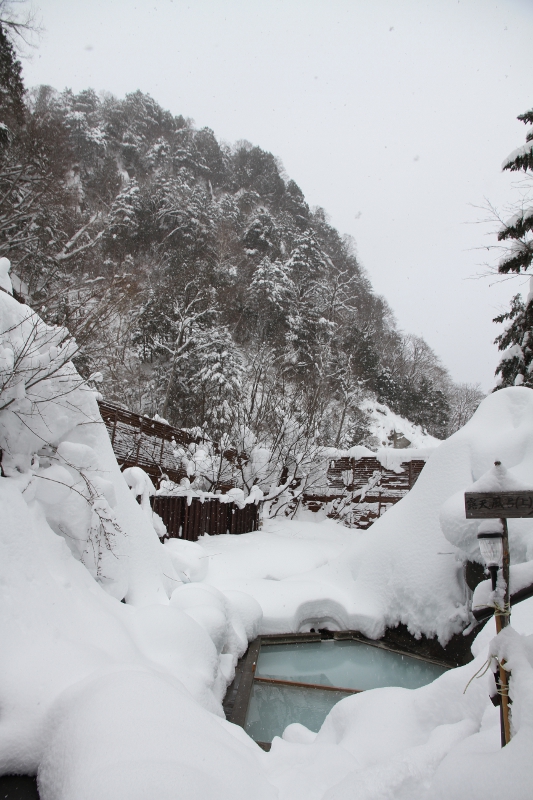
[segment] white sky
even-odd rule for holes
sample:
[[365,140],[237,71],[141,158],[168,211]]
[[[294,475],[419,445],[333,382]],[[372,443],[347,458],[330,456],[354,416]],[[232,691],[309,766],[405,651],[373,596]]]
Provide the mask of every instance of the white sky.
[[137,89],[150,93],[163,107],[213,129],[217,137],[231,143],[244,138],[281,158],[287,172],[300,186],[310,204],[324,206],[337,230],[354,236],[360,258],[377,292],[386,296],[404,330],[423,335],[450,370],[455,381],[480,382],[485,390],[491,390],[498,352],[492,343],[498,328],[490,321],[524,285],[524,278],[494,285],[492,279],[473,280],[491,254],[479,249],[494,242],[486,226],[474,224],[485,216],[471,205],[483,205],[485,197],[501,208],[513,199],[513,176],[499,171],[505,155],[525,142],[525,128],[515,117],[533,106],[533,0],[275,0],[37,0],[45,32],[36,51],[24,67],[26,85],[48,84],[58,88],[107,90],[120,97]]

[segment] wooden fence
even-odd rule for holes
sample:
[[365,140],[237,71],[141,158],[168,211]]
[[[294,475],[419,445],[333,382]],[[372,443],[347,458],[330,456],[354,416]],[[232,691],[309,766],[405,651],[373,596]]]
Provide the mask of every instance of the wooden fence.
[[[101,415],[107,429],[116,458],[122,469],[138,465],[157,482],[165,475],[177,484],[187,473],[178,466],[174,452],[177,446],[187,446],[201,441],[190,436],[184,431],[129,411],[104,401],[99,401]],[[167,529],[167,538],[180,538],[195,541],[203,534],[215,535],[228,533],[239,534],[258,530],[260,521],[260,505],[252,503],[240,508],[233,502],[224,502],[216,497],[207,498],[193,497],[189,504],[187,496],[181,495],[177,496],[157,495],[152,500],[153,509],[162,519]],[[226,488],[232,488],[230,483]]]
[[[401,472],[397,473],[382,466],[376,458],[370,457],[355,459],[349,457],[331,460],[327,473],[328,483],[328,490],[324,495],[306,494],[303,499],[306,507],[315,512],[327,505],[330,518],[341,518],[356,528],[367,529],[389,508],[403,498],[415,484],[425,464],[423,459],[414,459],[401,464]],[[371,483],[373,487],[366,490],[362,499],[362,489]]]
[[167,538],[180,538],[195,542],[202,534],[217,535],[229,533],[234,534],[241,534],[258,530],[260,522],[260,504],[250,503],[241,508],[234,503],[223,502],[215,497],[203,499],[194,496],[189,504],[187,495],[172,496],[164,495],[157,495],[152,498],[153,509],[162,519],[167,529]]
[[384,467],[375,457],[365,457],[358,460],[346,457],[331,461],[327,473],[329,488],[354,491],[365,486],[376,473],[380,473],[379,484],[383,492],[395,497],[400,493],[401,497],[413,487],[425,464],[425,460],[415,459],[400,464],[402,472],[398,473]]
[[[420,459],[402,462],[400,474],[386,468],[374,457],[357,459],[345,457],[331,460],[327,472],[327,485],[322,494],[315,493],[303,495],[304,505],[314,512],[327,505],[329,517],[346,519],[354,527],[366,529],[392,505],[399,501],[412,488],[426,462]],[[140,466],[157,482],[165,474],[176,484],[187,475],[178,465],[174,452],[177,446],[187,446],[202,439],[195,439],[184,431],[126,410],[101,400],[99,406],[118,462],[121,467]],[[254,504],[246,505],[242,510],[232,503],[224,503],[215,498],[193,498],[189,506],[184,496],[156,496],[154,508],[165,523],[170,537],[179,537],[195,541],[201,534],[239,533],[256,531],[259,524],[259,507]],[[229,450],[223,453],[226,459],[232,461],[245,455]],[[373,483],[361,500],[361,489]],[[231,481],[217,488],[229,489],[233,485]],[[286,481],[283,472],[279,483]]]
[[176,483],[186,476],[186,472],[177,466],[174,451],[177,445],[185,446],[201,440],[190,436],[184,431],[123,409],[104,401],[100,401],[99,406],[101,415],[108,431],[116,458],[121,468],[139,466],[153,478],[157,480],[165,474]]

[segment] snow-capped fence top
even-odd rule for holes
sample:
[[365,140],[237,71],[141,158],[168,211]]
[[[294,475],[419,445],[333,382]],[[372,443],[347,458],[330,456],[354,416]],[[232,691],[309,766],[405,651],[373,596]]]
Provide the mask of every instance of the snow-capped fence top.
[[165,495],[157,494],[153,499],[153,509],[162,519],[166,527],[168,538],[180,538],[195,542],[201,535],[239,534],[252,532],[258,530],[260,526],[261,501],[258,497],[251,502],[240,504],[233,502],[231,495],[216,495],[205,493],[189,496],[185,494]]

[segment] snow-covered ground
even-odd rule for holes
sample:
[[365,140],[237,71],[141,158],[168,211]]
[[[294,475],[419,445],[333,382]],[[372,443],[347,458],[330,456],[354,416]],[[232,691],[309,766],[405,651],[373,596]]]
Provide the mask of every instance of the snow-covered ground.
[[[68,361],[71,351],[63,331],[45,326],[33,312],[0,291],[0,443],[4,476],[0,478],[0,772],[37,773],[42,800],[225,800],[249,800],[445,799],[530,798],[533,776],[533,600],[513,610],[513,626],[494,640],[491,620],[475,642],[476,660],[419,689],[382,688],[349,697],[336,705],[317,734],[292,725],[266,754],[241,730],[224,719],[221,702],[238,657],[259,631],[303,630],[316,624],[354,628],[378,638],[386,627],[405,622],[413,634],[437,635],[443,644],[470,622],[469,595],[462,578],[462,559],[476,557],[476,523],[465,519],[461,496],[500,459],[508,471],[505,480],[533,484],[533,391],[519,386],[488,396],[467,426],[436,449],[411,493],[363,534],[307,513],[299,520],[270,520],[261,533],[204,538],[197,544],[174,540],[162,546],[148,514],[136,501],[116,463],[94,396]],[[490,704],[487,674],[468,683],[490,654],[506,659],[512,673],[513,741],[500,750],[498,711]],[[533,521],[513,520],[509,522],[512,562],[523,570],[533,559]]]

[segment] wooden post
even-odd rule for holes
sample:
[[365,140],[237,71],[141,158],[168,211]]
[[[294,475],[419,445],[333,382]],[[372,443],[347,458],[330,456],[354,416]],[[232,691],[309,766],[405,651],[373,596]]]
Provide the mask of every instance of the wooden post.
[[111,441],[112,447],[114,447],[117,422],[117,412],[115,409],[113,421],[113,425]]
[[189,524],[190,509],[187,497],[184,497],[184,508],[183,523],[182,538],[189,540]]
[[141,417],[141,419],[139,429],[137,446],[135,459],[137,464],[138,464],[142,436],[142,430],[143,426],[142,423],[143,421]]
[[[504,602],[504,608],[496,611],[495,618],[497,634],[510,624],[510,584],[508,528],[506,518],[500,519],[503,529],[503,539],[502,578],[505,583]],[[501,698],[500,711],[501,733],[501,741],[502,747],[509,743],[511,736],[510,729],[509,706],[509,698],[508,694],[509,686],[508,680],[509,676],[507,670],[504,669],[505,662],[502,661],[499,667],[499,681],[500,685],[499,689]]]
[[[502,561],[501,578],[505,585],[503,603],[503,608],[495,610],[495,617],[497,633],[510,624],[510,563],[507,522],[507,518],[531,518],[533,511],[533,490],[506,490],[486,492],[465,492],[465,519],[499,519],[502,526]],[[499,672],[501,703],[501,725],[502,747],[511,741],[508,692],[509,672],[503,668],[504,662],[500,664]],[[500,467],[501,461],[494,461],[495,467]]]

